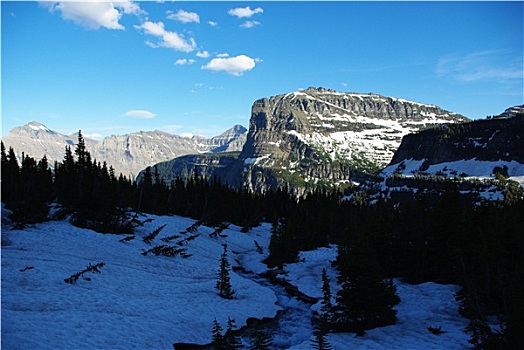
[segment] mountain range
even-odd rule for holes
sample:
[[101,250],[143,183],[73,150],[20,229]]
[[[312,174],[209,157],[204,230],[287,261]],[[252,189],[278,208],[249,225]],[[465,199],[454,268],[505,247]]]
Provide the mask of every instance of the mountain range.
[[[86,145],[95,160],[113,165],[116,173],[140,178],[140,171],[151,166],[168,182],[177,177],[187,177],[196,168],[200,174],[209,177],[215,176],[234,187],[260,191],[286,186],[297,194],[319,185],[329,188],[333,186],[343,187],[362,182],[376,175],[389,176],[395,173],[411,176],[416,172],[436,173],[451,176],[491,176],[498,166],[504,175],[524,178],[523,106],[510,107],[499,116],[473,122],[463,116],[436,106],[370,93],[339,92],[322,88],[309,88],[304,90],[259,99],[253,103],[248,131],[239,124],[218,136],[208,139],[200,136],[183,137],[166,133],[159,130],[107,137],[100,141],[86,139]],[[40,159],[45,153],[51,162],[62,159],[66,145],[74,147],[78,135],[63,135],[36,122],[13,129],[3,140],[6,147],[12,147],[18,152]]]
[[[170,134],[159,130],[143,132],[143,131],[119,136],[111,135],[99,141],[85,138],[86,147],[94,159],[101,162],[106,162],[114,168],[116,174],[123,174],[128,177],[134,178],[143,169],[154,164],[188,154],[196,154],[231,151],[237,151],[241,150],[246,138],[247,131],[242,125],[236,125],[220,135],[212,138],[207,138],[200,136],[186,137]],[[52,130],[40,123],[33,121],[25,125],[13,129],[2,140],[7,148],[13,147],[19,159],[23,153],[40,160],[45,154],[51,164],[55,161],[61,161],[65,153],[65,147],[69,146],[74,149],[78,136],[77,134],[65,135]]]

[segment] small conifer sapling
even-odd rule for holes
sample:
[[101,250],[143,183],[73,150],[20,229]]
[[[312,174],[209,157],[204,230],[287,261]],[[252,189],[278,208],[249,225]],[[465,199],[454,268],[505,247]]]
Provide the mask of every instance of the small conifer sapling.
[[230,281],[229,270],[230,265],[228,260],[227,251],[227,244],[223,244],[224,250],[221,256],[220,263],[220,267],[218,273],[218,279],[215,287],[219,292],[220,297],[227,299],[232,299],[234,294],[235,293],[233,289]]

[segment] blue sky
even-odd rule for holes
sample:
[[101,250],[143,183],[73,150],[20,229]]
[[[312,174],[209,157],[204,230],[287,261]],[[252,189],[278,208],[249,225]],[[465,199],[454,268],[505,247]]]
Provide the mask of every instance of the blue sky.
[[156,129],[178,134],[217,135],[237,123],[248,127],[252,103],[257,99],[314,86],[354,92],[372,92],[436,105],[474,119],[501,113],[505,108],[523,103],[523,2],[160,2],[151,1],[110,3],[78,2],[13,2],[1,1],[2,136],[13,128],[34,120],[62,133],[73,133],[81,129],[85,135],[100,139],[104,136]]

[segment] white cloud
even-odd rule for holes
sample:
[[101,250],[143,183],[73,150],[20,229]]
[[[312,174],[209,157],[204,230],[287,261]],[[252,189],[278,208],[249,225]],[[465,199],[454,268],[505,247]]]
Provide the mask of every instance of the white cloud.
[[227,53],[220,53],[222,54],[217,54],[216,57],[217,57],[221,58],[220,57],[224,58],[225,57],[229,57],[229,54]]
[[198,14],[193,12],[189,12],[182,10],[178,10],[178,12],[176,13],[172,13],[167,16],[168,19],[172,19],[178,21],[182,23],[192,23],[192,22],[196,23],[200,23],[200,18]]
[[155,117],[157,115],[147,110],[130,110],[125,113],[124,112],[124,116],[137,119],[151,119]]
[[240,55],[238,56],[225,58],[221,57],[216,58],[212,59],[209,63],[201,67],[201,69],[206,69],[216,71],[224,71],[231,75],[240,76],[246,71],[252,70],[255,66],[260,60],[254,59],[245,55]]
[[115,7],[120,8],[124,11],[125,14],[132,14],[136,15],[145,14],[147,13],[141,9],[137,3],[132,1],[126,0],[121,0],[119,1],[115,1],[114,3]]
[[156,44],[146,40],[146,44],[154,48],[161,47],[168,48],[180,51],[187,52],[185,53],[194,51],[196,47],[196,43],[194,39],[185,40],[183,35],[179,34],[175,32],[167,31],[165,28],[164,23],[160,22],[155,22],[147,21],[139,26],[135,25],[134,27],[139,30],[142,29],[145,34],[156,36],[160,40]]
[[196,53],[196,56],[202,58],[208,58],[210,55],[208,51],[200,51]]
[[194,59],[178,59],[175,63],[175,65],[190,65],[196,62]]
[[209,21],[207,22],[210,26],[215,27],[219,24],[218,23],[214,21]]
[[79,2],[68,1],[56,2],[39,2],[40,5],[48,8],[50,12],[60,11],[62,19],[72,21],[77,25],[96,30],[102,27],[114,30],[121,30],[126,29],[119,22],[123,14],[132,14],[137,15],[146,13],[134,2],[123,0],[118,2],[107,2],[101,1]]
[[251,17],[256,14],[263,13],[263,9],[261,7],[255,8],[257,9],[252,9],[248,6],[244,8],[238,8],[230,9],[228,12],[229,15],[238,17],[239,18],[247,18]]
[[464,82],[487,81],[493,81],[506,82],[518,80],[522,80],[524,76],[523,63],[523,55],[512,56],[512,52],[504,50],[487,50],[470,53],[465,55],[454,54],[445,56],[440,58],[437,64],[435,72],[438,77],[450,77],[456,80]]
[[254,27],[261,24],[259,23],[261,22],[255,21],[247,21],[243,24],[239,26],[245,28],[250,28]]

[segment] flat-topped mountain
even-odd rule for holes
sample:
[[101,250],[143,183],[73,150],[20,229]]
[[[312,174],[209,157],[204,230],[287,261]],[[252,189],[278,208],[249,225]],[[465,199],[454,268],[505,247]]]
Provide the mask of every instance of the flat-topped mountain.
[[[259,99],[253,103],[247,140],[236,162],[227,161],[227,166],[216,167],[211,173],[220,177],[232,185],[246,187],[253,190],[263,190],[269,187],[274,188],[286,184],[292,187],[301,188],[319,184],[335,185],[375,173],[390,162],[404,135],[443,124],[466,122],[467,118],[458,114],[444,110],[436,106],[373,94],[346,93],[320,88],[309,88],[305,90]],[[191,160],[205,167],[206,159]],[[173,168],[184,169],[180,164],[173,164]],[[162,168],[166,169],[170,166],[163,163]],[[174,160],[175,163],[185,160]]]
[[[123,135],[107,137],[100,141],[85,139],[87,149],[91,154],[92,158],[100,162],[106,161],[108,165],[112,165],[116,174],[122,173],[127,176],[135,177],[143,169],[154,164],[188,154],[197,154],[209,152],[240,151],[245,141],[247,131],[244,127],[237,125],[218,136],[209,139],[200,136],[184,137],[157,130],[144,132],[144,131]],[[65,153],[65,148],[68,144],[73,150],[77,141],[77,135],[64,135],[52,130],[41,124],[33,121],[23,126],[15,128],[2,140],[7,148],[13,147],[20,158],[22,153],[38,159],[46,155],[51,164],[55,161],[61,161]]]

